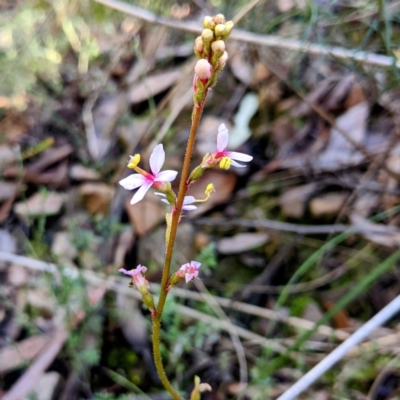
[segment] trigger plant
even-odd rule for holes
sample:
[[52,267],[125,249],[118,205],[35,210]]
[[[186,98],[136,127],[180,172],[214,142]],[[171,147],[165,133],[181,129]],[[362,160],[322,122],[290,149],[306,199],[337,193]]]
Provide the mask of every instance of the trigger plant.
[[[161,171],[165,158],[165,153],[162,144],[158,144],[154,149],[149,159],[150,171],[146,171],[139,167],[141,158],[139,154],[132,156],[127,167],[137,172],[120,181],[121,185],[128,190],[135,190],[131,202],[132,206],[139,202],[150,189],[154,189],[154,194],[160,196],[160,200],[168,205],[168,210],[166,214],[166,234],[165,239],[166,247],[159,300],[156,304],[149,290],[148,283],[144,276],[147,267],[140,265],[131,270],[120,269],[121,272],[131,277],[131,286],[135,285],[140,292],[144,303],[150,310],[152,317],[152,342],[154,359],[157,371],[164,386],[174,400],[182,400],[181,396],[172,386],[164,370],[160,347],[160,330],[164,307],[169,291],[176,285],[182,281],[188,283],[199,276],[201,264],[194,259],[181,266],[172,265],[172,258],[178,225],[183,213],[196,209],[196,203],[207,201],[215,189],[212,183],[208,184],[205,190],[205,198],[197,199],[187,194],[189,187],[197,182],[206,170],[212,168],[229,169],[231,165],[237,167],[243,167],[236,161],[247,162],[251,161],[252,157],[244,154],[228,151],[228,131],[224,124],[220,125],[218,133],[215,133],[216,145],[216,150],[212,153],[205,154],[200,164],[190,171],[190,162],[194,147],[196,134],[204,107],[207,94],[212,87],[216,84],[218,75],[224,67],[228,59],[228,54],[225,49],[225,42],[233,27],[233,21],[226,21],[222,13],[212,17],[204,17],[202,34],[195,39],[194,52],[198,59],[193,72],[193,101],[192,122],[181,172],[179,189],[176,194],[170,183],[177,177],[178,172],[170,170]],[[208,384],[201,384],[196,376],[195,385],[190,398],[199,399],[202,391],[211,389]]]

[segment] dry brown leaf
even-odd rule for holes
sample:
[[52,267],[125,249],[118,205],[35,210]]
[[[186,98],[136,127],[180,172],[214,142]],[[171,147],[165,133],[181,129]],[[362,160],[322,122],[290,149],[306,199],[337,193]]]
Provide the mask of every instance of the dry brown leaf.
[[189,188],[188,195],[194,196],[197,199],[201,199],[205,197],[204,193],[205,189],[209,183],[214,183],[215,191],[207,202],[203,203],[197,203],[198,209],[187,213],[188,217],[192,217],[200,215],[216,206],[217,205],[225,203],[229,200],[236,185],[237,177],[234,172],[227,172],[213,169],[205,172],[203,176],[194,185]]
[[19,202],[15,204],[14,209],[15,213],[23,217],[49,216],[58,214],[61,210],[64,201],[63,196],[59,193],[55,192],[51,192],[45,193],[37,192],[24,202]]
[[219,253],[224,254],[235,254],[250,250],[254,248],[259,247],[267,243],[269,239],[269,235],[267,233],[263,233],[240,233],[232,237],[222,239],[218,241],[217,246]]
[[71,167],[69,173],[70,178],[75,180],[77,181],[98,180],[100,179],[100,174],[96,171],[92,169],[84,167],[84,166],[80,164],[76,164],[72,166]]
[[149,75],[143,80],[139,83],[133,86],[129,93],[129,102],[132,104],[136,104],[144,101],[166,90],[176,82],[180,77],[182,73],[181,69],[175,69],[172,71],[170,71],[152,75]]
[[140,236],[145,234],[150,231],[161,222],[165,219],[166,208],[164,206],[160,201],[160,199],[152,194],[150,195],[154,197],[150,200],[149,193],[143,200],[138,203],[134,205],[130,205],[130,198],[126,201],[125,205],[125,209],[128,215],[130,221],[136,233]]
[[57,232],[54,236],[51,248],[52,253],[56,256],[59,262],[70,261],[74,260],[78,254],[76,247],[72,244],[72,238],[70,233],[61,231],[62,232]]
[[44,335],[41,335],[28,338],[16,343],[11,344],[1,349],[0,350],[0,372],[4,373],[11,370],[22,367],[23,365],[28,364],[30,360],[37,356],[44,347],[48,341],[48,337]]
[[331,193],[327,193],[312,199],[310,202],[310,210],[312,215],[316,217],[332,217],[337,215],[346,201],[348,197],[348,193],[339,192]]
[[94,214],[108,214],[111,201],[114,193],[114,189],[110,186],[102,183],[87,183],[79,186],[79,194],[81,197],[85,208],[89,213]]
[[280,196],[279,201],[282,211],[286,216],[293,218],[301,218],[304,214],[308,200],[317,187],[316,182],[292,188],[286,191]]
[[[343,310],[336,313],[333,317],[333,322],[336,329],[343,329],[350,328],[351,324],[349,319],[345,311]],[[324,300],[323,303],[324,307],[329,311],[331,308],[335,306],[334,302],[328,300]]]
[[4,222],[8,216],[10,211],[12,208],[13,202],[18,192],[18,185],[10,182],[0,181],[0,223]]

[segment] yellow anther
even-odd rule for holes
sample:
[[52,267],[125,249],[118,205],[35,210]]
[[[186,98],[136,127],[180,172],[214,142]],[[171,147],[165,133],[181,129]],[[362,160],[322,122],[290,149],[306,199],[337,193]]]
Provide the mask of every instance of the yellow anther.
[[130,156],[130,160],[127,167],[131,169],[133,169],[139,164],[140,160],[141,159],[140,154],[135,154],[134,156]]
[[223,157],[219,164],[219,167],[222,169],[228,170],[230,168],[232,160],[228,157],[226,156],[224,157]]
[[209,197],[213,191],[214,193],[215,191],[215,189],[213,184],[211,183],[209,184],[208,184],[205,190],[205,195]]

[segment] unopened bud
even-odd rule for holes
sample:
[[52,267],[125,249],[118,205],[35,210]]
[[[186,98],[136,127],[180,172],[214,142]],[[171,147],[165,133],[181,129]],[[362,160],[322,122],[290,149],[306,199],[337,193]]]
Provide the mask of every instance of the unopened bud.
[[213,19],[215,23],[215,24],[219,25],[217,24],[224,24],[226,20],[225,19],[224,15],[222,14],[219,14],[215,15]]
[[225,49],[225,44],[223,40],[218,40],[213,42],[212,42],[211,46],[213,54],[221,56],[224,53]]
[[233,28],[234,24],[233,21],[227,21],[225,24],[225,35],[228,36]]
[[206,60],[205,59],[201,59],[197,61],[195,68],[195,73],[198,78],[204,83],[204,82],[209,80],[211,76],[212,68],[211,64]]
[[217,24],[214,31],[215,32],[215,36],[218,38],[223,38],[226,33],[226,29],[224,24]]
[[195,40],[194,49],[194,53],[195,51],[196,56],[201,57],[202,54],[204,50],[204,44],[201,36],[198,36]]
[[203,43],[209,43],[214,39],[214,35],[212,31],[213,30],[208,29],[204,29],[201,36],[203,41]]
[[222,69],[224,66],[228,58],[228,53],[225,51],[221,57],[219,58],[218,63],[218,70]]
[[140,154],[137,154],[133,156],[130,156],[130,160],[127,166],[128,168],[133,169],[139,164],[140,160],[141,159]]
[[208,29],[213,30],[215,26],[215,22],[214,22],[212,17],[210,16],[206,16],[203,21],[203,27]]

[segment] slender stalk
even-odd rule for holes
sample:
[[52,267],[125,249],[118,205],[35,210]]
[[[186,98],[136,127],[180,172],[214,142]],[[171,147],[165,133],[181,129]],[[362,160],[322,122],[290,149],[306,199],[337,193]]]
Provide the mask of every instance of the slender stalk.
[[161,354],[160,347],[160,324],[161,320],[160,316],[156,316],[158,317],[153,318],[152,324],[153,332],[152,338],[153,346],[153,355],[157,371],[162,383],[174,400],[183,400],[182,398],[175,390],[172,386],[165,372],[163,367]]
[[192,114],[192,123],[188,140],[182,171],[178,195],[175,209],[172,216],[171,228],[170,235],[167,247],[163,270],[160,295],[155,315],[153,316],[152,327],[152,331],[153,353],[154,359],[158,373],[164,386],[175,400],[182,400],[181,396],[173,388],[166,375],[163,367],[160,346],[160,337],[161,319],[163,310],[168,293],[167,288],[170,272],[172,257],[178,225],[185,195],[188,189],[187,182],[189,175],[190,162],[193,151],[196,135],[203,110],[205,101],[202,101],[199,107],[194,106]]
[[192,123],[185,154],[178,194],[175,210],[172,217],[170,237],[168,243],[164,264],[163,271],[160,296],[157,308],[157,316],[161,315],[165,302],[168,293],[166,289],[170,273],[170,269],[175,241],[178,225],[182,209],[184,198],[188,189],[187,185],[187,181],[189,174],[190,163],[193,151],[196,135],[203,110],[205,101],[202,101],[199,107],[194,106],[192,114]]

